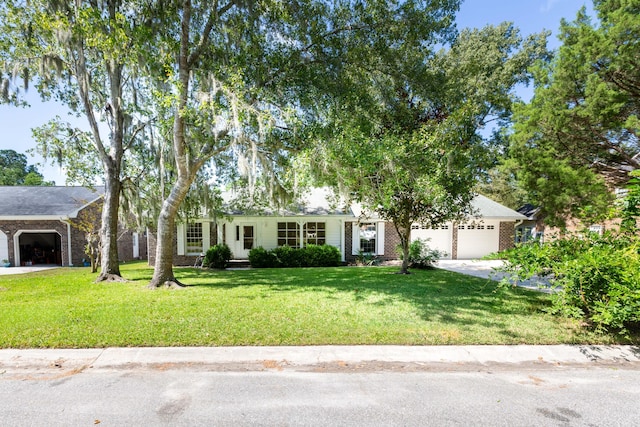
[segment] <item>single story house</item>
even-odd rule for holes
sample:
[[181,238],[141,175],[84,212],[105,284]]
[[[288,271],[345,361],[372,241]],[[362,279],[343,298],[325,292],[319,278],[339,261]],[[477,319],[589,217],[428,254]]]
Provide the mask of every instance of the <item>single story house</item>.
[[[96,227],[99,228],[100,214],[104,189],[100,186],[94,189],[70,186],[0,186],[0,260],[8,259],[12,266],[25,266],[39,264],[47,264],[65,266],[80,266],[87,257],[84,250],[86,244],[85,233],[77,227],[83,212],[92,212],[87,218],[96,218]],[[146,258],[146,241],[135,232],[123,229],[119,234],[118,245],[119,257],[123,261]]]
[[[384,260],[398,259],[396,249],[399,239],[393,225],[379,218],[367,217],[355,206],[341,206],[327,189],[317,189],[304,196],[297,208],[266,210],[253,214],[230,212],[222,218],[203,218],[177,225],[173,262],[177,265],[193,265],[196,258],[218,242],[228,244],[235,259],[247,259],[251,249],[257,247],[271,249],[280,246],[302,247],[307,244],[326,244],[335,246],[340,250],[343,262],[354,262],[359,253],[368,253]],[[459,223],[448,223],[436,229],[430,229],[416,223],[412,228],[412,239],[430,238],[430,247],[446,252],[446,259],[472,259],[512,247],[514,243],[514,232],[516,225],[527,217],[479,194],[472,202],[476,216]],[[153,233],[149,233],[149,262],[154,263],[155,241]]]

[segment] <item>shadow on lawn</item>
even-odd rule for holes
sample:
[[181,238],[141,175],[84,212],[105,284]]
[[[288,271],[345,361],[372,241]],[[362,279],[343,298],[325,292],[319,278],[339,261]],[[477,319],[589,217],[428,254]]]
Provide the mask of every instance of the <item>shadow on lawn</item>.
[[408,302],[414,306],[422,319],[465,326],[477,325],[502,329],[505,335],[513,333],[506,324],[498,319],[510,316],[538,313],[551,304],[548,295],[522,289],[499,289],[496,282],[442,270],[413,271],[412,275],[397,275],[395,267],[340,267],[336,268],[270,269],[224,271],[191,269],[177,270],[176,275],[190,286],[218,289],[229,289],[239,287],[261,286],[267,288],[268,293],[279,292],[297,292],[318,291],[325,298],[342,298],[349,293],[355,302],[380,306],[390,306],[399,301]]

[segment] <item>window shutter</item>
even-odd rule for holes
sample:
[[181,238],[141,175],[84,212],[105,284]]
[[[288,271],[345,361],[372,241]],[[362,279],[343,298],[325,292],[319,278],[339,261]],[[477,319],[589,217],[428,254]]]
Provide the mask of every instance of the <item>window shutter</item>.
[[203,244],[202,253],[206,253],[209,248],[211,247],[210,230],[211,223],[209,222],[203,222],[202,225],[202,232]]
[[185,242],[185,225],[183,224],[178,224],[177,227],[177,234],[176,232],[177,240],[177,255],[185,255],[186,253]]
[[352,222],[352,255],[358,255],[360,247],[360,241],[359,228],[358,223],[354,222],[353,224]]
[[377,236],[376,234],[377,242],[376,240],[377,246],[377,255],[384,255],[385,239],[385,223],[383,222],[379,222],[377,228]]

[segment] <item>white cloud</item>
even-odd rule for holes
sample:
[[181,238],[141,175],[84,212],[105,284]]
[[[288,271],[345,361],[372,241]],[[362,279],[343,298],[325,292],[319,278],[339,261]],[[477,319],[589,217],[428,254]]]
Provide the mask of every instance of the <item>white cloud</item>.
[[541,4],[540,10],[542,13],[546,13],[550,11],[560,0],[546,0],[546,3],[542,5]]

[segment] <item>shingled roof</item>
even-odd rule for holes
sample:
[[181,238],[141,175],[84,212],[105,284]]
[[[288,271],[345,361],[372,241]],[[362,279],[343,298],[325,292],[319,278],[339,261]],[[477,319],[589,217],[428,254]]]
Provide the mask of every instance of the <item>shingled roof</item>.
[[484,196],[479,194],[472,201],[472,206],[476,214],[480,217],[487,219],[523,220],[528,219],[524,215]]
[[104,187],[98,187],[91,189],[85,187],[47,186],[0,186],[0,219],[6,220],[11,219],[36,219],[49,218],[53,219],[64,218],[75,218],[79,210],[101,198],[104,192]]

